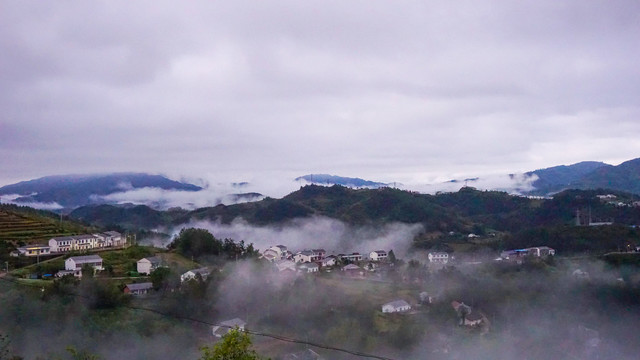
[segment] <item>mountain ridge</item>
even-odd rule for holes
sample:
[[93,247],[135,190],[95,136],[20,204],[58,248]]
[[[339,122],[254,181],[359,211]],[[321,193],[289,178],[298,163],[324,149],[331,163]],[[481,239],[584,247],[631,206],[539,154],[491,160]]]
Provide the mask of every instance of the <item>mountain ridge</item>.
[[295,181],[299,181],[304,180],[312,184],[323,184],[340,185],[350,187],[365,187],[376,188],[390,185],[386,183],[372,181],[359,178],[347,177],[340,176],[327,174],[309,174],[307,175],[301,176],[294,179]]
[[97,202],[95,197],[105,196],[110,194],[148,187],[152,187],[164,189],[188,191],[200,191],[201,187],[194,185],[171,180],[163,176],[143,173],[124,172],[122,173],[77,175],[59,175],[47,176],[31,180],[24,181],[0,187],[0,195],[20,195],[14,201],[22,204],[35,203],[56,203],[66,208],[73,208]]

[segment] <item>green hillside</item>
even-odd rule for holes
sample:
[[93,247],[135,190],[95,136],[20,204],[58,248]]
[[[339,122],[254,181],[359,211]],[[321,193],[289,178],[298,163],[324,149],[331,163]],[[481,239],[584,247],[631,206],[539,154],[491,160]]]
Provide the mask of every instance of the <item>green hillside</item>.
[[[228,224],[240,217],[250,224],[261,226],[282,226],[294,220],[318,216],[336,219],[353,226],[378,225],[394,222],[422,225],[424,232],[416,236],[413,243],[416,248],[450,250],[467,252],[489,247],[493,250],[509,248],[534,246],[544,243],[564,252],[595,252],[610,251],[640,243],[640,232],[629,225],[640,225],[640,208],[632,205],[640,198],[636,195],[606,189],[594,190],[568,190],[555,195],[552,199],[532,199],[495,191],[482,191],[466,187],[457,192],[434,195],[422,194],[390,188],[368,189],[353,189],[340,186],[327,186],[307,185],[281,199],[266,198],[260,201],[226,206],[222,205],[188,211],[183,210],[157,211],[145,206],[137,206],[128,208],[105,205],[80,208],[71,213],[71,217],[99,226],[110,224],[132,231],[156,229],[164,226],[168,228],[202,220]],[[575,226],[577,210],[581,212],[583,222],[590,213],[594,222],[613,220],[616,226],[601,228]],[[604,194],[615,195],[615,201],[598,198]],[[468,238],[470,232],[481,237],[476,239]]]
[[45,243],[52,237],[79,234],[89,232],[88,228],[66,218],[61,223],[59,215],[53,213],[20,206],[4,204],[0,204],[0,242],[4,242],[16,246],[23,244]]

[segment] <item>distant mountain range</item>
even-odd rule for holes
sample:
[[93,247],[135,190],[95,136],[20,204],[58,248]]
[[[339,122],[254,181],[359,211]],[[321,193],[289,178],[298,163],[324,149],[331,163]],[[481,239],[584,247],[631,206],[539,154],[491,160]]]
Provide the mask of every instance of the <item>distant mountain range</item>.
[[[265,197],[261,193],[251,192],[257,186],[244,182],[232,183],[227,187],[213,188],[208,191],[188,196],[189,192],[197,192],[204,189],[192,184],[171,180],[163,176],[140,173],[117,173],[100,175],[72,175],[50,176],[0,187],[0,196],[5,203],[8,199],[14,203],[33,206],[44,204],[51,204],[69,210],[88,205],[111,204],[146,204],[156,209],[164,209],[177,206],[193,209],[197,207],[256,201]],[[568,189],[607,189],[635,194],[640,194],[640,158],[628,161],[616,166],[594,161],[586,161],[567,166],[563,165],[531,171],[523,174],[502,175],[502,183],[493,183],[491,179],[481,177],[430,185],[430,193],[457,191],[464,184],[484,190],[496,190],[527,195],[547,196]],[[405,187],[398,183],[384,183],[357,178],[323,174],[308,174],[294,179],[302,184],[331,185],[338,185],[350,188],[363,188],[376,189],[388,187]],[[159,195],[141,192],[135,197],[125,196],[143,188],[169,190],[171,202]],[[194,202],[194,199],[207,201]]]
[[530,194],[545,195],[568,189],[608,189],[627,192],[636,194],[640,194],[640,158],[627,161],[615,166],[600,162],[582,162],[567,166],[559,166],[537,170],[527,173],[529,175],[535,175],[539,178],[533,183],[535,190],[529,192]]
[[540,193],[548,193],[554,191],[560,190],[565,187],[580,180],[584,176],[604,166],[611,166],[602,162],[586,161],[567,166],[563,165],[528,172],[525,174],[531,176],[533,175],[538,176],[537,180],[533,182],[533,186],[536,188],[535,192]]
[[359,188],[363,187],[370,188],[377,188],[390,185],[385,183],[377,182],[366,180],[359,178],[343,177],[334,175],[324,174],[310,174],[302,176],[296,178],[295,181],[299,181],[304,180],[309,183],[313,184],[324,185],[339,185],[349,187],[354,187]]
[[[640,157],[623,163],[617,166],[595,161],[586,161],[570,165],[563,165],[540,169],[520,174],[514,174],[508,175],[514,180],[512,185],[501,184],[501,186],[493,185],[491,181],[481,177],[475,177],[462,180],[455,179],[445,183],[441,187],[437,184],[429,185],[437,191],[451,191],[451,184],[465,184],[473,187],[477,186],[487,190],[497,190],[532,195],[547,196],[568,189],[608,189],[632,193],[640,195]],[[377,182],[363,179],[324,174],[309,174],[297,178],[294,180],[320,185],[338,185],[355,188],[378,188],[402,184]],[[523,182],[531,185],[525,187]]]
[[73,208],[91,204],[106,203],[101,197],[121,192],[144,188],[158,188],[167,190],[196,191],[202,190],[200,186],[174,181],[160,175],[153,175],[142,173],[117,173],[101,175],[69,175],[49,176],[0,187],[0,195],[19,195],[12,201],[19,204],[40,203],[56,203],[65,208]]

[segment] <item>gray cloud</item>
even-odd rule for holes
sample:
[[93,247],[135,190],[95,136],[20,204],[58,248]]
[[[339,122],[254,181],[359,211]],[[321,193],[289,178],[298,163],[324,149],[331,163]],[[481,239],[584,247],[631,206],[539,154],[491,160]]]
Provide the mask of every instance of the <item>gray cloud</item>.
[[411,224],[393,223],[382,226],[350,226],[338,220],[322,217],[315,217],[311,218],[296,219],[283,226],[254,226],[249,224],[241,218],[236,219],[230,224],[221,224],[216,222],[202,221],[197,221],[181,225],[170,231],[175,235],[183,228],[195,227],[207,229],[218,238],[231,238],[237,241],[243,240],[247,243],[253,243],[256,248],[262,250],[278,244],[284,245],[294,252],[312,248],[324,248],[330,254],[337,254],[343,252],[358,252],[365,254],[378,249],[392,250],[399,256],[405,256],[410,248],[413,238],[424,228],[419,224]]
[[461,3],[439,2],[286,2],[272,3],[241,1],[224,4],[195,1],[178,6],[169,2],[105,2],[46,4],[11,2],[0,5],[0,20],[4,27],[0,39],[0,162],[2,183],[58,173],[121,171],[150,171],[235,181],[250,174],[275,174],[292,178],[310,172],[324,172],[408,183],[425,183],[452,178],[523,171],[586,160],[600,160],[616,163],[638,156],[640,74],[637,69],[638,48],[633,46],[640,30],[639,5],[629,0],[612,4],[599,1],[539,2],[476,1]]

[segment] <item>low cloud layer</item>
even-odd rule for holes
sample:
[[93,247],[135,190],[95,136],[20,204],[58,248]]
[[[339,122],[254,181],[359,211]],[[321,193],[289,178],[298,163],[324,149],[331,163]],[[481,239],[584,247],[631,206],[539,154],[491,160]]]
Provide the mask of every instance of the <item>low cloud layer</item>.
[[45,203],[41,202],[25,202],[15,201],[23,195],[11,194],[5,195],[0,195],[0,203],[13,204],[21,206],[26,206],[38,209],[45,210],[58,210],[64,207],[56,202]]
[[[179,207],[186,209],[192,209],[223,204],[228,205],[245,202],[261,200],[265,196],[280,198],[311,183],[303,180],[299,181],[283,178],[276,178],[269,181],[247,182],[240,186],[231,184],[208,184],[206,188],[200,191],[186,191],[168,190],[156,188],[142,188],[124,191],[104,196],[93,196],[92,201],[122,204],[126,203],[141,204],[160,209]],[[539,178],[535,175],[514,174],[510,175],[491,175],[465,180],[459,180],[426,184],[407,184],[393,183],[389,185],[405,190],[415,191],[432,194],[439,192],[455,192],[464,186],[469,186],[484,190],[494,190],[503,191],[514,194],[521,194],[534,189],[533,183]],[[264,196],[254,196],[250,193],[256,193]],[[332,186],[331,184],[319,184],[321,185]]]
[[350,252],[358,252],[366,254],[374,250],[393,250],[399,256],[406,255],[412,243],[413,238],[423,229],[422,225],[416,224],[411,225],[398,223],[387,224],[383,226],[365,226],[359,227],[351,226],[337,220],[321,217],[297,219],[279,227],[269,226],[254,226],[241,219],[236,219],[230,225],[204,221],[193,222],[176,227],[171,231],[175,235],[183,228],[194,227],[207,229],[218,238],[231,238],[237,241],[243,240],[247,243],[253,243],[256,248],[262,250],[274,245],[284,245],[294,252],[312,248],[324,248],[330,254],[334,254]]
[[538,175],[516,174],[509,175],[490,175],[467,179],[456,179],[451,181],[424,185],[418,185],[408,190],[413,190],[433,194],[439,192],[455,192],[464,186],[468,186],[483,190],[491,190],[504,191],[513,194],[522,194],[535,189],[533,183],[538,179]]

